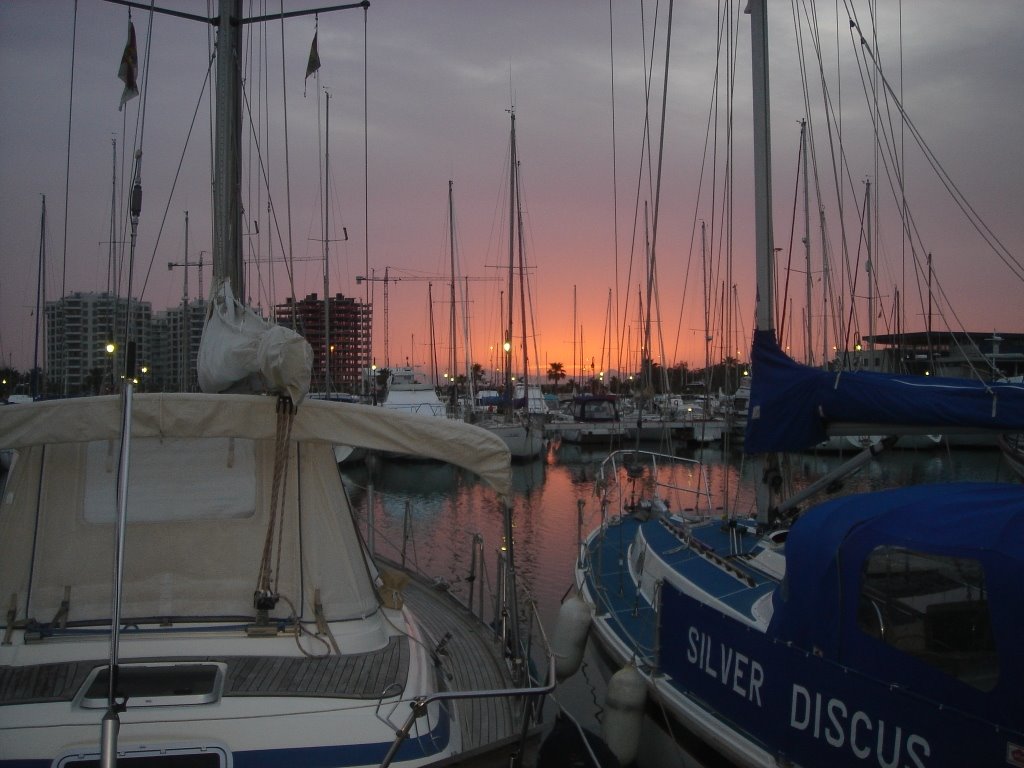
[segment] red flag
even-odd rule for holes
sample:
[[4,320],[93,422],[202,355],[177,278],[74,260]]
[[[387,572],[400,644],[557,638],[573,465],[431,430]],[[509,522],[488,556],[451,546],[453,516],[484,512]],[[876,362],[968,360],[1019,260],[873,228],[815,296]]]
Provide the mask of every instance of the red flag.
[[124,82],[124,89],[120,100],[119,111],[123,109],[124,105],[131,99],[139,95],[137,83],[138,65],[138,57],[134,25],[130,21],[128,39],[123,52],[118,73],[118,78]]

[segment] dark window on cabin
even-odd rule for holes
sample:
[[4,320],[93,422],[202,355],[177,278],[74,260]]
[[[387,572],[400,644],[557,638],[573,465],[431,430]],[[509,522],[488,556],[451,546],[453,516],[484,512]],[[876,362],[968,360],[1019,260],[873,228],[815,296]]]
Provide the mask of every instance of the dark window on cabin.
[[865,562],[857,622],[864,632],[903,652],[915,657],[982,691],[992,690],[998,681],[998,660],[992,633],[983,568],[977,560],[935,555],[892,546],[884,546],[874,549]]

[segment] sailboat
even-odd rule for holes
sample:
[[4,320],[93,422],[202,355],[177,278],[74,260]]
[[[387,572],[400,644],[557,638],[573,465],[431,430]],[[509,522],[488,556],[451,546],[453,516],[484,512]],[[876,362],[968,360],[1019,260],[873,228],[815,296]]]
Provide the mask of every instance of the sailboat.
[[[519,190],[518,163],[514,108],[510,114],[509,238],[507,281],[507,313],[504,345],[504,391],[501,401],[501,415],[496,418],[484,413],[478,424],[501,439],[515,458],[526,459],[537,457],[543,452],[545,445],[543,424],[531,418],[533,404],[536,398],[528,382],[528,335],[526,329],[526,310],[525,271]],[[522,320],[522,353],[524,376],[521,382],[514,384],[512,361],[513,355],[516,283],[515,278],[517,268],[520,276],[520,312]],[[523,404],[521,412],[516,406],[521,393]]]
[[[307,399],[312,356],[307,342],[283,327],[269,325],[232,296],[243,296],[238,195],[242,0],[222,0],[217,20],[218,73],[214,293],[200,356],[202,393],[135,394],[128,375],[121,395],[47,401],[0,408],[0,483],[0,591],[4,596],[0,656],[0,766],[53,765],[217,766],[272,765],[304,766],[433,765],[480,755],[516,755],[534,726],[541,688],[528,680],[518,625],[511,537],[493,624],[406,571],[377,557],[361,535],[331,451],[336,443],[443,459],[475,473],[503,499],[511,493],[510,455],[501,440],[474,426],[390,412],[382,408]],[[131,210],[134,230],[141,208],[140,186]],[[255,381],[262,394],[237,394],[237,389]]]
[[[939,378],[822,371],[797,364],[780,350],[773,325],[766,0],[751,0],[753,63],[758,300],[745,450],[762,458],[756,519],[716,510],[702,466],[643,451],[613,453],[601,468],[601,523],[582,539],[574,571],[577,594],[565,602],[555,636],[572,638],[578,652],[588,631],[596,647],[619,669],[609,681],[609,695],[624,696],[634,712],[648,700],[678,734],[680,726],[739,766],[907,766],[1024,765],[1024,662],[1018,650],[1024,600],[1024,484],[950,482],[843,496],[800,510],[822,484],[782,501],[777,452],[808,449],[833,434],[888,434],[963,431],[1014,432],[1024,426],[1024,387]],[[635,731],[608,741],[620,759],[632,758],[639,738]],[[579,654],[566,654],[560,675],[571,675]],[[870,447],[846,464],[849,470],[873,456]]]

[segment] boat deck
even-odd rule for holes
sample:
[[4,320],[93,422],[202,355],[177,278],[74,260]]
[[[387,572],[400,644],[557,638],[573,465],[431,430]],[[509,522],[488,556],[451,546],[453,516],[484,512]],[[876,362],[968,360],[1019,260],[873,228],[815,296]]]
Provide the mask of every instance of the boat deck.
[[[227,665],[222,696],[298,696],[367,699],[377,699],[388,685],[406,680],[409,663],[408,639],[395,637],[383,648],[373,652],[324,657],[238,656],[208,656],[183,659],[156,658],[124,660],[131,663],[180,661],[199,662],[221,662]],[[107,665],[108,659],[89,660],[33,665],[0,667],[0,705],[72,701],[92,670]]]
[[[410,637],[396,636],[384,647],[373,652],[319,657],[247,656],[208,656],[179,659],[130,659],[134,662],[220,662],[226,665],[222,696],[300,696],[375,700],[394,683],[404,687],[410,664]],[[500,690],[513,687],[498,640],[452,596],[413,576],[402,588],[403,599],[416,616],[425,645],[440,659],[447,688],[454,691]],[[0,666],[0,706],[22,704],[73,701],[93,669],[107,665],[107,659],[98,659],[20,666]],[[485,751],[512,743],[518,735],[520,700],[513,701],[508,697],[486,697],[454,700],[464,751]],[[400,723],[409,711],[401,707],[394,714]],[[442,651],[435,650],[444,639]]]
[[[456,691],[505,690],[514,686],[507,668],[501,646],[496,637],[450,594],[444,593],[414,576],[402,589],[403,600],[415,611],[423,630],[429,634],[431,641],[428,645],[433,649],[448,633],[443,662],[449,689]],[[507,696],[455,700],[464,751],[472,751],[491,748],[498,743],[510,743],[518,737],[518,720],[514,701]]]
[[645,531],[650,545],[669,566],[717,600],[748,618],[753,619],[753,604],[776,586],[778,582],[747,566],[745,556],[758,541],[757,537],[740,535],[739,540],[741,555],[729,556],[729,533],[716,523],[692,527],[689,534],[708,549],[712,556],[698,554],[693,547],[683,547],[680,532],[671,524],[646,526]]
[[[601,605],[600,613],[625,645],[648,657],[648,662],[659,653],[656,638],[658,617],[646,599],[638,594],[629,570],[627,549],[634,539],[639,526],[644,525],[651,558],[655,554],[667,566],[695,584],[722,604],[752,618],[752,607],[758,599],[775,588],[777,582],[746,566],[743,556],[726,557],[720,553],[728,552],[728,534],[715,524],[695,528],[691,535],[712,552],[710,556],[698,554],[692,546],[685,546],[673,526],[653,521],[642,523],[631,517],[624,517],[616,524],[609,527],[604,537],[597,537],[590,542],[590,567],[586,576],[590,592],[598,594]],[[744,551],[755,543],[752,536],[750,542],[743,542]]]

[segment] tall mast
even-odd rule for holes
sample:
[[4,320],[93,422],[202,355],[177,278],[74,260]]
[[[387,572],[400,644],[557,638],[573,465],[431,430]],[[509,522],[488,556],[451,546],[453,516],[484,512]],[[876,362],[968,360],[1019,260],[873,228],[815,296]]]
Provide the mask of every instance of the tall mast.
[[245,302],[242,265],[240,192],[241,184],[241,67],[242,53],[241,34],[242,0],[220,0],[217,40],[217,68],[214,193],[213,268],[215,286],[227,279],[237,300]]
[[514,289],[514,274],[516,206],[516,167],[517,163],[514,108],[509,110],[511,118],[510,147],[509,208],[509,247],[506,331],[504,344],[505,358],[505,399],[507,403],[507,412],[511,413],[513,405],[512,370],[512,346],[513,342],[512,329],[514,303],[513,299]]
[[[573,286],[573,375],[573,392],[577,391],[579,375],[579,371],[577,351],[577,286],[575,283]],[[582,345],[582,339],[580,341]]]
[[323,249],[324,257],[323,261],[324,323],[324,340],[323,344],[324,366],[324,381],[325,395],[329,395],[331,388],[331,361],[330,321],[329,264],[329,194],[330,182],[329,159],[329,104],[330,94],[325,89],[325,149],[324,213],[323,218],[324,232]]
[[[771,182],[769,92],[769,73],[766,0],[750,0],[748,10],[751,15],[753,113],[755,212],[755,253],[757,284],[757,293],[755,317],[757,331],[761,333],[770,332],[774,338],[775,327],[774,322],[773,265],[774,253],[771,220]],[[774,494],[773,484],[779,473],[777,456],[770,454],[760,457],[763,469],[755,491],[758,520],[767,523]]]
[[456,407],[457,393],[455,383],[455,373],[457,365],[456,324],[456,270],[454,234],[453,180],[449,180],[448,185],[449,229],[450,259],[450,314],[449,318],[450,358],[451,384],[450,399],[452,409]]
[[755,253],[757,272],[756,328],[761,331],[774,330],[773,257],[773,236],[771,222],[771,183],[769,79],[766,0],[750,0],[748,10],[751,15],[752,52],[753,110],[755,213]]
[[31,373],[31,394],[34,399],[40,395],[39,376],[40,365],[39,358],[42,317],[41,313],[45,306],[45,272],[46,250],[45,242],[46,220],[46,196],[42,195],[39,245],[37,271],[37,287],[35,312],[36,316],[33,352],[33,365]]
[[803,196],[804,218],[804,231],[803,242],[805,250],[806,317],[805,322],[806,335],[805,350],[805,360],[808,365],[813,365],[812,298],[812,281],[809,211],[807,132],[807,122],[805,118],[801,122],[800,140],[803,169]]
[[518,160],[515,172],[517,240],[518,246],[519,277],[522,350],[522,370],[524,394],[524,407],[529,414],[529,362],[526,301],[526,266],[521,204],[521,196],[518,173]]
[[[867,256],[865,266],[867,277],[868,327],[868,349],[873,352],[875,335],[874,284],[874,273],[872,259],[872,231],[871,208],[871,181],[866,179],[865,202],[865,217],[867,222],[866,241],[866,250]],[[873,355],[871,355],[871,364],[873,364]]]
[[188,247],[189,237],[189,213],[185,210],[185,232],[184,265],[183,298],[181,325],[182,339],[181,346],[180,391],[185,392],[190,391],[190,317],[188,283],[189,261]]

